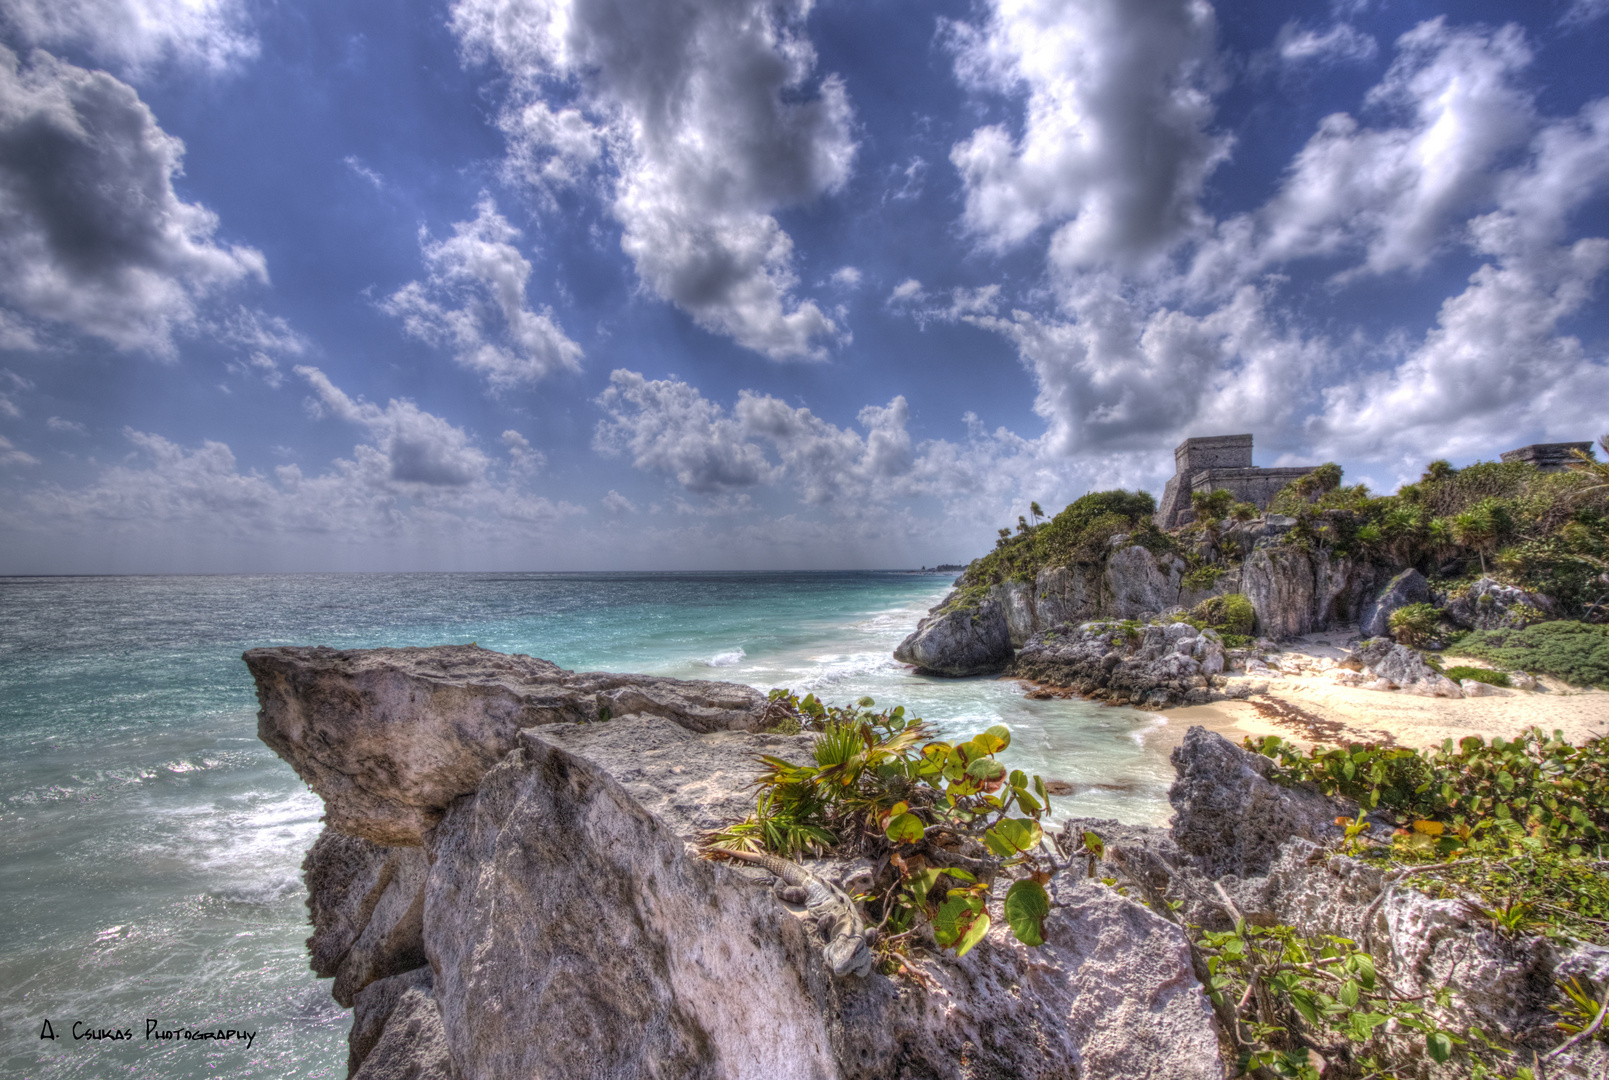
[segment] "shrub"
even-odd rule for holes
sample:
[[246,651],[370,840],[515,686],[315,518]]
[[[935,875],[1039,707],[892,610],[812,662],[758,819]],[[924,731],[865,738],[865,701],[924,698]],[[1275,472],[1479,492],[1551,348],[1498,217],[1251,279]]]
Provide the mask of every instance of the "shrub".
[[1233,493],[1226,489],[1219,489],[1208,492],[1194,492],[1191,496],[1191,506],[1198,522],[1217,522],[1227,517],[1235,503]]
[[1566,619],[1540,623],[1520,629],[1501,629],[1471,632],[1459,642],[1457,653],[1506,667],[1551,675],[1573,685],[1609,688],[1609,626],[1586,624]]
[[1434,639],[1440,619],[1439,610],[1427,603],[1416,603],[1407,605],[1392,612],[1388,622],[1391,634],[1399,643],[1414,647],[1423,647]]
[[1182,586],[1187,589],[1200,589],[1211,588],[1226,571],[1225,567],[1209,564],[1198,567],[1186,573],[1181,580]]
[[1500,687],[1507,687],[1511,685],[1508,675],[1501,671],[1464,665],[1446,668],[1444,674],[1450,679],[1461,682],[1467,680],[1472,680]]
[[1191,612],[1191,619],[1200,625],[1213,628],[1225,635],[1244,636],[1251,633],[1255,620],[1255,611],[1249,599],[1242,594],[1232,593],[1221,596],[1210,597],[1198,604]]

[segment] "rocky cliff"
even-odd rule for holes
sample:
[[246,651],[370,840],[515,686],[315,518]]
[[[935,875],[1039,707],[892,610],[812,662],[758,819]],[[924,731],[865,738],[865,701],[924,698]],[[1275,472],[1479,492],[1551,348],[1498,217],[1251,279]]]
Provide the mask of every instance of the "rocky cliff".
[[[901,973],[835,978],[823,963],[818,930],[768,888],[765,874],[699,859],[694,840],[751,809],[757,752],[804,761],[812,738],[764,732],[766,701],[743,686],[567,672],[537,659],[499,656],[471,646],[355,652],[290,648],[252,650],[244,656],[258,682],[260,733],[327,802],[329,825],[306,859],[312,966],[353,1009],[348,1073],[363,1080],[489,1080],[493,1078],[1046,1077],[1223,1079],[1230,1071],[1229,1037],[1197,981],[1206,971],[1182,924],[1224,928],[1234,905],[1249,919],[1290,921],[1305,933],[1345,933],[1370,942],[1380,971],[1414,994],[1450,984],[1453,1003],[1503,1038],[1533,1038],[1561,973],[1609,986],[1609,950],[1562,949],[1542,938],[1501,936],[1473,907],[1420,894],[1324,847],[1355,808],[1281,781],[1273,764],[1194,727],[1176,752],[1172,831],[1101,822],[1069,821],[1056,843],[1072,865],[1087,827],[1108,837],[1098,866],[1052,878],[1044,946],[1024,947],[1000,923],[967,957],[913,955]],[[1604,1055],[1590,1048],[1558,1065],[1600,1067]],[[815,862],[816,873],[849,873],[843,864]]]

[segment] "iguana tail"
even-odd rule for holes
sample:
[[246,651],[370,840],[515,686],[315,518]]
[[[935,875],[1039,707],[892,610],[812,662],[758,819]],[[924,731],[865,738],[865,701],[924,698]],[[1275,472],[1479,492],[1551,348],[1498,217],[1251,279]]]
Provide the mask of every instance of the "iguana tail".
[[719,849],[720,854],[758,865],[791,886],[802,886],[807,884],[811,875],[805,869],[790,861],[767,853],[757,853],[739,850]]

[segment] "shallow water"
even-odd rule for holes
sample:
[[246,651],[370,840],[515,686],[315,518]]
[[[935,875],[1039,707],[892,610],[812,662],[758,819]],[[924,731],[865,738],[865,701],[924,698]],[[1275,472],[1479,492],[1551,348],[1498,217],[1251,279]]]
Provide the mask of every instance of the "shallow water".
[[[357,647],[476,642],[489,649],[537,655],[574,669],[628,671],[789,687],[841,704],[867,694],[883,705],[901,704],[951,734],[968,735],[999,722],[1013,730],[1008,764],[1075,784],[1076,796],[1056,800],[1056,812],[1157,823],[1167,818],[1164,722],[1155,715],[1075,701],[1029,701],[1011,680],[919,678],[891,659],[890,651],[949,586],[949,576],[888,573],[807,574],[349,575],[0,579],[0,733],[8,750],[0,765],[0,936],[0,1075],[24,1077],[344,1077],[347,1017],[307,968],[300,860],[320,827],[321,803],[255,736],[255,694],[239,653],[249,646],[293,643]],[[166,1027],[256,1031],[252,1044],[144,1040],[147,1017]],[[74,1026],[132,1030],[133,1041],[73,1039]],[[38,1038],[46,1018],[58,1039]]]

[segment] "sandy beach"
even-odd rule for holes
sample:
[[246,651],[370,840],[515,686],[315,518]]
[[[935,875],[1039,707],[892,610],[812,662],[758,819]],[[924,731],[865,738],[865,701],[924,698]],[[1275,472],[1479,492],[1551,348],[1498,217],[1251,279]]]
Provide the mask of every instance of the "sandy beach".
[[[1229,700],[1168,710],[1163,714],[1169,722],[1163,738],[1178,740],[1192,723],[1206,726],[1237,742],[1247,736],[1274,734],[1306,744],[1390,741],[1417,749],[1470,735],[1513,737],[1533,725],[1549,732],[1558,729],[1574,744],[1609,732],[1609,691],[1576,688],[1542,677],[1536,691],[1500,689],[1493,696],[1461,699],[1426,697],[1400,691],[1380,691],[1336,684],[1321,665],[1340,656],[1348,634],[1318,634],[1287,643],[1279,657],[1296,659],[1295,667],[1307,666],[1308,670],[1270,674],[1267,691],[1244,701]],[[1450,653],[1447,662],[1488,666]]]

